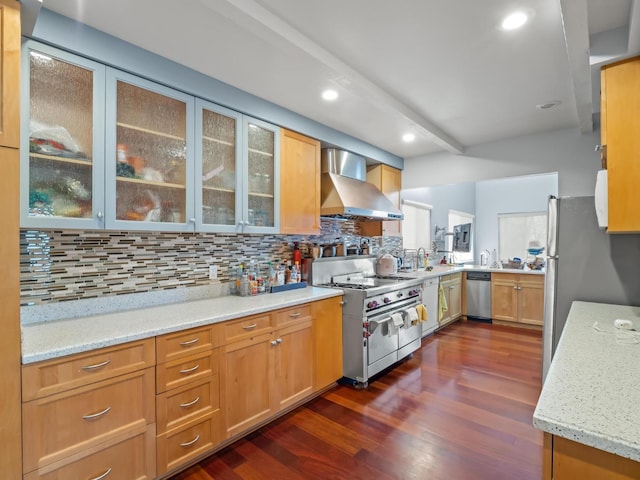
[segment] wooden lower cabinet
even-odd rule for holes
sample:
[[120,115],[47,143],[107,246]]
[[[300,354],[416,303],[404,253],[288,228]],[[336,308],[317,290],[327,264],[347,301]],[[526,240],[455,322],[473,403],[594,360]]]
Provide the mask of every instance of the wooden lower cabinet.
[[70,460],[60,462],[61,466],[53,464],[24,476],[24,480],[58,480],[81,479],[100,479],[105,478],[139,480],[152,480],[155,476],[155,429],[151,425],[144,432],[113,443],[106,447],[102,445],[89,449],[84,450],[80,455],[76,455]]
[[221,393],[221,404],[224,410],[225,426],[225,437],[230,438],[265,420],[274,414],[276,410],[271,395],[274,378],[273,356],[272,333],[266,333],[224,346],[221,355],[221,378],[223,387]]
[[620,456],[560,437],[545,433],[545,453],[547,457],[545,463],[545,470],[542,477],[546,480],[572,480],[576,479],[585,480],[634,480],[640,478],[640,463]]
[[222,325],[211,325],[156,337],[157,354],[156,379],[157,471],[158,475],[164,474],[213,449],[222,441],[220,399],[220,384],[219,339],[221,335]]
[[309,316],[301,318],[298,322],[283,329],[275,331],[276,340],[274,366],[274,395],[278,410],[286,408],[308,397],[314,390],[313,374],[314,370],[312,327],[312,320]]
[[444,313],[443,317],[439,319],[439,327],[443,327],[448,324],[456,320],[462,316],[462,273],[453,273],[455,274],[444,275],[440,277],[440,286],[442,289],[447,306],[447,309]]
[[312,316],[314,320],[314,330],[313,334],[315,353],[315,389],[322,389],[342,378],[343,374],[342,327],[342,297],[334,297],[312,303]]
[[537,327],[542,326],[543,320],[544,298],[544,275],[502,273],[493,273],[491,283],[492,315],[493,321],[499,321],[523,324]]
[[142,480],[168,476],[243,434],[275,417],[279,413],[298,404],[342,377],[342,317],[341,296],[199,328],[23,366],[23,406],[23,480],[51,480],[112,478]]

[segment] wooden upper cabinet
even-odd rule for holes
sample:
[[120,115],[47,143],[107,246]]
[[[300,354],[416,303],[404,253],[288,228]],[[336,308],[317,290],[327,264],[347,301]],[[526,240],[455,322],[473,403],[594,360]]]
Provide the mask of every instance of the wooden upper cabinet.
[[[391,201],[393,205],[400,209],[401,171],[383,164],[372,166],[367,168],[367,182],[373,184],[385,194]],[[382,221],[380,222],[363,222],[361,225],[361,233],[365,236],[401,236],[401,221]]]
[[603,147],[606,147],[606,154],[608,174],[608,232],[613,233],[621,233],[640,232],[640,190],[638,186],[640,179],[640,137],[637,133],[640,129],[640,92],[638,88],[640,81],[640,56],[603,67],[601,71],[602,87],[601,126]]
[[20,16],[19,3],[15,0],[0,0],[0,36],[1,40],[0,55],[0,88],[2,89],[0,99],[0,146],[19,148],[19,102],[20,98],[19,91],[20,53]]
[[280,232],[287,234],[320,234],[320,142],[316,140],[282,128],[281,133],[281,153],[280,164],[281,172],[280,195]]

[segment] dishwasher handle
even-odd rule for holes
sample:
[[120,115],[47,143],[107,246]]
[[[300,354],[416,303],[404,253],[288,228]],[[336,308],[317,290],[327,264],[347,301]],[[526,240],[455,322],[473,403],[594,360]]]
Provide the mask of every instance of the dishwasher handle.
[[491,281],[491,272],[479,272],[471,271],[466,273],[466,278],[467,280],[478,281]]

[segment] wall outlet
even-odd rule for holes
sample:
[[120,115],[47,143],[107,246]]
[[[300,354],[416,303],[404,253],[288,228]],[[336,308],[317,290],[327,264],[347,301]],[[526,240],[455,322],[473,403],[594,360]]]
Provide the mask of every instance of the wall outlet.
[[217,279],[218,273],[218,267],[215,265],[210,265],[209,268],[209,278],[210,280],[214,280]]

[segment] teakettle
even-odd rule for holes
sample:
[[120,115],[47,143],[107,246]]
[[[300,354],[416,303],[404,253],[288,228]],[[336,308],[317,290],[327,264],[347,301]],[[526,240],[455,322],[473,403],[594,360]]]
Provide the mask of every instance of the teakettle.
[[377,258],[377,264],[376,271],[378,275],[392,275],[397,273],[398,265],[398,260],[390,254],[386,253]]

